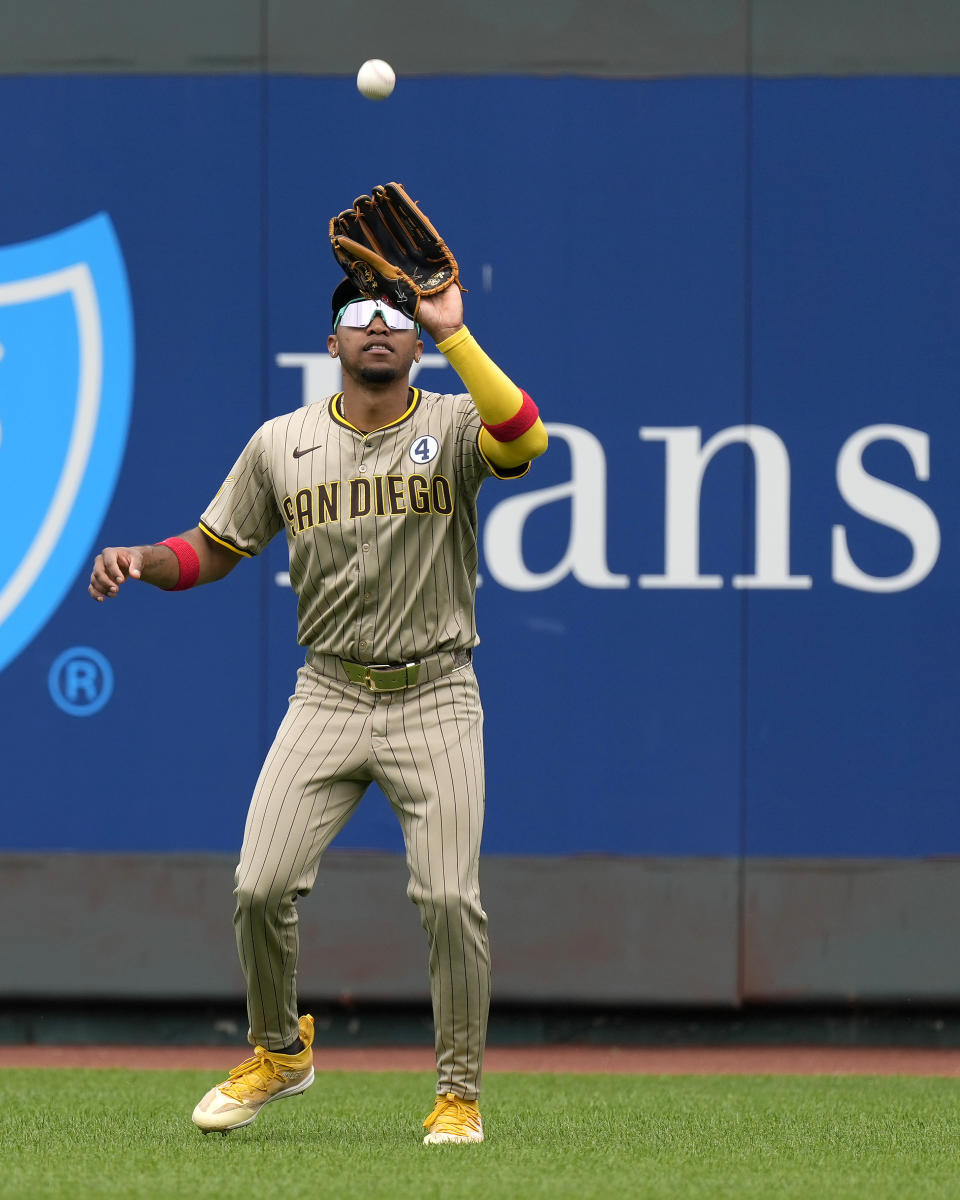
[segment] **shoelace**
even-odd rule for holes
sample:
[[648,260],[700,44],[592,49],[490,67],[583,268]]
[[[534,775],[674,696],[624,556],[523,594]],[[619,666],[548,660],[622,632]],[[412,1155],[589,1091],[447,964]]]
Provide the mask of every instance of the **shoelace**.
[[479,1112],[475,1102],[466,1101],[452,1093],[438,1096],[434,1109],[424,1122],[424,1127],[432,1131],[461,1135],[465,1126],[476,1133],[481,1128]]
[[242,1101],[251,1091],[267,1091],[272,1078],[284,1078],[277,1066],[268,1056],[263,1047],[257,1046],[253,1057],[241,1063],[230,1071],[226,1084],[220,1087],[220,1093]]

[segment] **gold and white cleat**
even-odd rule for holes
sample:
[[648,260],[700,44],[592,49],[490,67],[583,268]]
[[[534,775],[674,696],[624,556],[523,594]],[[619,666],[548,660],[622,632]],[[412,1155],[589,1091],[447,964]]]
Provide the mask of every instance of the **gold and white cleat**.
[[298,1054],[292,1055],[271,1052],[256,1045],[254,1055],[234,1068],[225,1081],[208,1091],[193,1111],[192,1118],[202,1133],[219,1132],[223,1134],[251,1123],[264,1105],[272,1101],[303,1093],[314,1081],[312,1045],[314,1038],[313,1016],[305,1015],[299,1019],[299,1035],[304,1047]]
[[466,1100],[451,1093],[437,1096],[435,1107],[423,1124],[430,1131],[423,1139],[424,1145],[479,1143],[483,1141],[482,1123],[477,1102]]

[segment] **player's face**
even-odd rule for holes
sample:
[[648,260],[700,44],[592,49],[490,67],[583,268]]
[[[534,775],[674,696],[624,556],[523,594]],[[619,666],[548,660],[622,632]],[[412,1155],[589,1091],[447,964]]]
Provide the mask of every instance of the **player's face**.
[[377,312],[365,328],[353,327],[340,322],[336,333],[328,337],[328,349],[332,356],[339,357],[344,373],[352,379],[366,383],[390,383],[407,377],[414,362],[419,361],[423,348],[415,329],[397,330],[389,327],[381,314]]

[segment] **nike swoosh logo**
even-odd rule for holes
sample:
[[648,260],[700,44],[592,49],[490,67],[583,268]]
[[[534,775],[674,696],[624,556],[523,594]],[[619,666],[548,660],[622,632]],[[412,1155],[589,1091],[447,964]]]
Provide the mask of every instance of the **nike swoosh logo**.
[[298,447],[293,450],[293,457],[297,459],[321,447],[322,443],[302,450]]

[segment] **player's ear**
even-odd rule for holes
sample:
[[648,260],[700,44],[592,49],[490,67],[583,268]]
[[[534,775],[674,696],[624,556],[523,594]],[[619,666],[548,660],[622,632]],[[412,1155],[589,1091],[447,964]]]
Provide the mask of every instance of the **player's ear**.
[[336,358],[338,355],[338,340],[336,334],[332,334],[328,336],[327,344],[329,353],[331,358]]
[[423,341],[418,339],[415,348],[414,361],[419,363],[423,350]]

